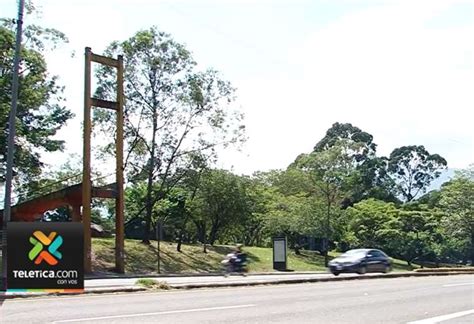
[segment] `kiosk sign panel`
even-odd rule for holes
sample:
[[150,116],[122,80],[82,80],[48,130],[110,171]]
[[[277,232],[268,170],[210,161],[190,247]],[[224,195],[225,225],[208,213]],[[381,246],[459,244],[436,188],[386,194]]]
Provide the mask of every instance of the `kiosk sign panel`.
[[276,270],[287,270],[287,246],[286,237],[274,237],[273,240],[273,268]]

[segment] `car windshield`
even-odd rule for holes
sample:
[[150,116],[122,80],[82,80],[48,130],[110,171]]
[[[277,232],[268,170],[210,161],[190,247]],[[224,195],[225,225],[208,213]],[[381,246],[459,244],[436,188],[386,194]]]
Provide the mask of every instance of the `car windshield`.
[[347,258],[353,258],[364,257],[366,254],[366,250],[362,250],[358,249],[360,250],[350,250],[342,254],[340,257]]

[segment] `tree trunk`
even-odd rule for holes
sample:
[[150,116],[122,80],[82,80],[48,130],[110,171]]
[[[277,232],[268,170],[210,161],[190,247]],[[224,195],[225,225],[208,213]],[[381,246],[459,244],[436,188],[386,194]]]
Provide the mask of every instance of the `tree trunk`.
[[205,226],[202,222],[196,221],[194,222],[197,230],[197,234],[199,242],[201,242],[203,245],[205,242],[206,231]]
[[329,183],[327,186],[327,206],[326,225],[326,239],[325,256],[324,254],[325,260],[325,267],[328,267],[329,259],[329,254],[328,256],[329,248],[330,228],[330,218],[331,200],[329,188]]
[[300,247],[297,243],[294,247],[295,255],[301,255],[300,248]]
[[181,230],[178,236],[177,247],[177,252],[181,252],[182,239],[182,235],[183,237]]
[[151,229],[151,225],[153,205],[152,195],[153,187],[153,177],[155,165],[155,151],[156,141],[157,121],[156,110],[153,116],[153,130],[151,147],[150,158],[148,167],[147,191],[146,201],[145,230],[143,239],[143,243],[150,244],[149,235]]
[[218,229],[217,226],[213,226],[210,233],[208,242],[212,247],[217,239],[217,233]]

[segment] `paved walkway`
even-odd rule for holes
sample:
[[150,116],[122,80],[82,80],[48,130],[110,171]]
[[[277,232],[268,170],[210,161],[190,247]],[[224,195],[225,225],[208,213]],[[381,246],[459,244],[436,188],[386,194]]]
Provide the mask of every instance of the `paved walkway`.
[[[334,277],[332,274],[320,272],[318,273],[284,273],[280,274],[276,273],[266,274],[250,274],[246,276],[236,275],[232,275],[228,277],[224,277],[223,275],[211,275],[205,276],[201,275],[197,276],[181,276],[145,277],[145,278],[167,283],[169,286],[176,287],[191,285],[204,284],[202,285],[211,284],[246,283],[272,283],[282,281],[321,278]],[[85,279],[85,289],[98,288],[127,287],[134,286],[137,280],[144,277],[135,277],[133,278],[117,278],[95,279]],[[344,275],[348,277],[352,275]]]

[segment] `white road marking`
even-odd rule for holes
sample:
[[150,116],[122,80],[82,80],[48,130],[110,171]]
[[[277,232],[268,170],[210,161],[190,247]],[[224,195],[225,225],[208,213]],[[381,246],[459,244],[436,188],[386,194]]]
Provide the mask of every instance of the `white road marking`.
[[409,322],[406,324],[432,324],[437,323],[448,320],[464,316],[472,314],[474,314],[474,309],[469,310],[465,311],[444,315],[421,320]]
[[474,282],[469,282],[471,283],[466,283],[450,284],[446,284],[442,286],[444,287],[452,287],[459,286],[470,285],[474,285]]
[[67,323],[88,321],[105,320],[124,318],[141,317],[145,316],[162,315],[172,314],[187,313],[209,311],[243,308],[253,307],[257,306],[254,304],[249,304],[245,305],[236,305],[232,306],[212,307],[206,308],[186,309],[182,310],[166,311],[147,313],[127,314],[121,315],[117,315],[98,317],[83,318],[75,319],[63,320],[55,321],[52,323]]

